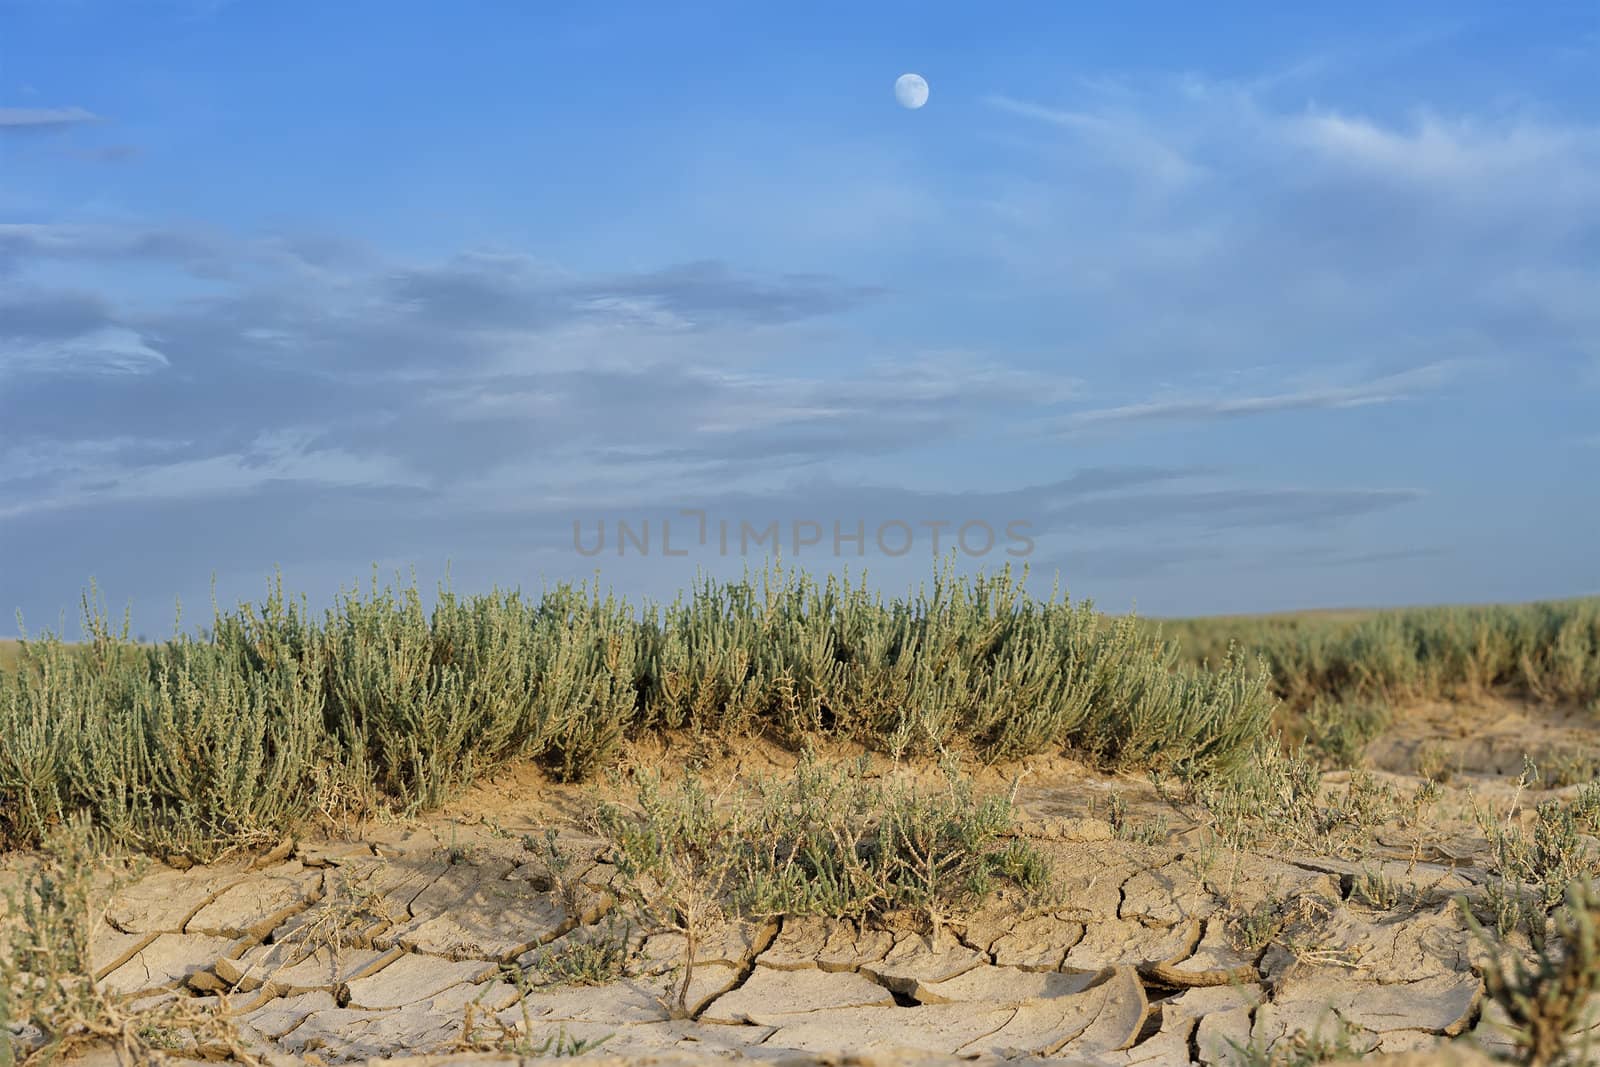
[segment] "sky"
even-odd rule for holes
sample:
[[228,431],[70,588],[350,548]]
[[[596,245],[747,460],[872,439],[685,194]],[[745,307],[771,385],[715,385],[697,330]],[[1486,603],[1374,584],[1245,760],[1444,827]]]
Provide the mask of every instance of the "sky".
[[[85,589],[150,634],[209,621],[213,603],[260,599],[272,574],[319,605],[375,573],[472,592],[594,577],[631,597],[668,598],[700,574],[734,575],[773,556],[814,572],[846,570],[901,592],[946,561],[964,571],[1027,565],[1030,586],[1154,616],[1533,599],[1600,591],[1600,5],[1240,5],[580,3],[228,0],[0,0],[0,631],[75,630]],[[893,83],[908,71],[928,79],[926,106],[900,107]]]

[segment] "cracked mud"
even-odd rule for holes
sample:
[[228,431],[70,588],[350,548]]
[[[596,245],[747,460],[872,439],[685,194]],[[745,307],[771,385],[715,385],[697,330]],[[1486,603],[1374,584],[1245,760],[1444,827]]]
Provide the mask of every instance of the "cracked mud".
[[[138,1003],[178,997],[225,1004],[253,1051],[271,1063],[343,1063],[423,1055],[428,1063],[517,1063],[484,1038],[598,1042],[587,1057],[668,1064],[713,1058],[829,1062],[850,1053],[887,1063],[1018,1060],[1100,1065],[1236,1065],[1243,1049],[1343,1025],[1362,1051],[1399,1054],[1451,1048],[1437,1063],[1466,1063],[1508,1047],[1477,970],[1484,948],[1472,939],[1455,901],[1487,892],[1486,844],[1463,813],[1467,786],[1491,798],[1510,784],[1489,774],[1447,786],[1431,827],[1381,831],[1361,859],[1221,850],[1144,784],[1094,775],[1063,761],[1039,761],[1018,795],[1020,829],[1053,861],[1057,895],[1045,905],[1005,897],[936,931],[865,928],[853,922],[803,916],[725,926],[699,943],[687,1000],[693,1017],[675,1020],[663,1005],[685,953],[681,936],[624,928],[606,844],[566,826],[559,839],[576,866],[562,887],[523,841],[561,823],[546,782],[502,781],[425,822],[366,831],[353,840],[303,841],[273,861],[154,871],[118,893],[92,943],[96,975],[107,989]],[[548,984],[537,969],[548,950],[607,936],[625,938],[626,975],[599,985]],[[1167,819],[1163,843],[1122,841],[1097,813],[1113,791],[1134,797],[1133,814]],[[1374,905],[1356,887],[1377,876],[1404,902]],[[1278,915],[1272,937],[1251,937],[1249,916]],[[1398,790],[1418,784],[1391,773]]]

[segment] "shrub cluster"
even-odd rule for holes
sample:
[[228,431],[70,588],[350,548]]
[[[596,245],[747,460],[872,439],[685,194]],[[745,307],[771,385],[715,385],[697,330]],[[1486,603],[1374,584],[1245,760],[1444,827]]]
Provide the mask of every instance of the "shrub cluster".
[[943,788],[921,789],[902,774],[889,781],[873,781],[865,756],[853,767],[822,767],[807,753],[789,778],[736,782],[716,797],[692,774],[670,789],[654,774],[640,774],[635,808],[606,803],[596,812],[599,829],[611,842],[623,893],[646,922],[684,937],[682,969],[673,1010],[686,1017],[697,944],[724,920],[809,915],[856,919],[902,911],[922,916],[937,939],[946,920],[964,913],[1007,885],[1035,898],[1045,892],[1051,872],[1041,852],[1015,834],[1013,798],[1002,794],[979,798],[971,782],[951,760],[945,764]]
[[1193,771],[1226,769],[1247,758],[1268,729],[1274,703],[1263,666],[1231,652],[1213,667],[1181,663],[1177,651],[1131,618],[1109,620],[1085,603],[1030,598],[1012,571],[960,580],[946,569],[913,597],[888,600],[860,585],[771,568],[737,581],[702,580],[686,598],[637,608],[588,588],[561,585],[533,600],[515,592],[462,597],[443,591],[429,610],[414,587],[345,593],[320,618],[275,586],[262,604],[218,613],[210,630],[154,645],[137,644],[86,609],[87,642],[69,646],[54,636],[24,643],[16,669],[0,672],[0,844],[34,845],[54,826],[81,815],[116,844],[201,859],[276,839],[306,817],[390,805],[413,812],[433,806],[470,781],[513,758],[536,758],[563,778],[580,779],[614,762],[620,743],[647,730],[682,729],[725,736],[765,732],[795,744],[821,737],[852,740],[898,756],[967,748],[990,760],[1069,749],[1105,765]]
[[1323,699],[1396,703],[1409,700],[1469,697],[1496,690],[1542,702],[1600,706],[1600,597],[1510,606],[1444,607],[1386,611],[1353,617],[1310,615],[1186,620],[1161,624],[1189,663],[1217,662],[1236,646],[1264,656],[1270,665],[1276,693],[1291,707],[1303,710]]

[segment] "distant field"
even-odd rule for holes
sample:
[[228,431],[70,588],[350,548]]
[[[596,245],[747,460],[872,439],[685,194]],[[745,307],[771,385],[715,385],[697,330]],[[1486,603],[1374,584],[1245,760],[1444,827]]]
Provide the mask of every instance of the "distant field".
[[14,669],[16,663],[19,647],[18,642],[11,640],[0,640],[0,670]]
[[1176,645],[1184,663],[1220,662],[1234,645],[1267,658],[1280,697],[1301,708],[1321,699],[1402,701],[1412,699],[1457,697],[1496,689],[1544,702],[1600,704],[1600,597],[1523,604],[1428,607],[1403,609],[1315,611],[1267,615],[1143,621]]

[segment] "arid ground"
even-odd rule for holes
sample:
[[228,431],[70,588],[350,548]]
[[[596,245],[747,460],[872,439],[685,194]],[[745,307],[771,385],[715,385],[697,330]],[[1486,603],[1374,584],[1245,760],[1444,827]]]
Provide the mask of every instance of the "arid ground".
[[[1088,1064],[1258,1063],[1275,1046],[1320,1039],[1354,1053],[1473,1047],[1506,1054],[1505,1018],[1478,974],[1490,946],[1470,933],[1457,899],[1489,912],[1501,878],[1474,807],[1515,823],[1544,800],[1575,800],[1583,787],[1530,788],[1522,759],[1600,748],[1593,716],[1492,701],[1405,709],[1368,750],[1374,771],[1324,773],[1317,805],[1328,815],[1324,851],[1290,845],[1238,847],[1205,803],[1137,778],[1100,775],[1065,760],[1040,758],[981,771],[980,790],[1015,790],[1017,832],[1036,844],[1052,867],[1050,900],[1001,892],[973,914],[948,917],[936,930],[906,918],[888,924],[807,917],[719,923],[697,948],[685,1019],[668,1011],[684,953],[683,937],[631,923],[608,842],[595,836],[586,814],[599,798],[626,799],[626,788],[563,786],[526,767],[505,772],[428,818],[363,825],[292,841],[269,855],[178,870],[158,864],[115,892],[93,934],[93,968],[103,987],[138,1011],[174,999],[196,1009],[225,1004],[238,1045],[254,1054],[330,1063],[409,1055],[539,1049],[631,1058],[660,1055],[771,1059],[867,1052],[893,1058],[1031,1059]],[[783,776],[794,762],[783,750],[751,744],[700,768],[706,780]],[[634,750],[631,759],[661,767],[704,757],[684,740]],[[1418,753],[1436,761],[1437,794],[1419,803]],[[1525,934],[1511,931],[1501,951],[1527,951]],[[877,773],[905,774],[878,759]]]
[[[424,1055],[430,1064],[563,1057],[669,1063],[747,1059],[816,1063],[996,1061],[1284,1067],[1394,1054],[1396,1063],[1600,1062],[1600,901],[1584,892],[1600,875],[1600,713],[1592,697],[1600,624],[1593,604],[1331,623],[1349,633],[1255,624],[1269,668],[1185,666],[1133,630],[1063,607],[998,608],[980,597],[919,614],[852,604],[793,616],[737,600],[732,636],[706,637],[709,614],[634,624],[605,602],[564,601],[554,624],[513,600],[444,607],[430,619],[382,600],[344,606],[320,628],[275,605],[223,621],[204,641],[39,646],[0,674],[3,920],[4,1063],[213,1061],[343,1064]],[[814,646],[821,675],[796,670]],[[636,661],[615,652],[631,632]]]

